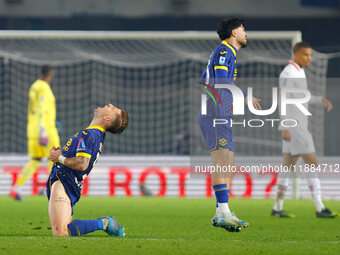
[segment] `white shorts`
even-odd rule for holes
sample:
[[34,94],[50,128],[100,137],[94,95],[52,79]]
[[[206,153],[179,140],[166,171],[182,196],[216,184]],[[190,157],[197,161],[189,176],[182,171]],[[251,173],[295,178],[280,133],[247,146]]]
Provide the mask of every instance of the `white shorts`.
[[315,152],[315,149],[313,139],[311,134],[307,129],[301,128],[292,128],[289,130],[291,135],[291,140],[290,142],[283,140],[282,147],[282,152],[285,153],[291,153],[289,154],[294,155],[309,154]]

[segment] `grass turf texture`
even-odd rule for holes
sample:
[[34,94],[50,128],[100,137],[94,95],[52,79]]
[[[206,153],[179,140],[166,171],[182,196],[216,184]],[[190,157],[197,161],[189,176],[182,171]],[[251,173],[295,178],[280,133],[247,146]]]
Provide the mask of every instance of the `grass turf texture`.
[[[340,254],[340,217],[333,219],[316,219],[314,206],[311,200],[291,200],[285,201],[285,208],[296,215],[296,219],[281,219],[270,216],[273,200],[262,200],[232,199],[230,205],[240,218],[250,222],[250,226],[239,233],[229,233],[222,229],[211,227],[210,220],[215,211],[215,199],[128,198],[83,197],[74,209],[74,219],[92,219],[102,216],[112,215],[117,217],[118,221],[124,225],[126,232],[126,238],[110,237],[101,230],[81,237],[61,238],[53,237],[49,228],[48,209],[48,203],[45,197],[25,197],[25,201],[21,203],[14,201],[10,198],[2,196],[0,200],[0,255],[15,254],[35,255],[46,254],[70,254],[74,255],[101,254],[232,254]],[[340,211],[340,202],[328,201],[326,206],[336,211]]]

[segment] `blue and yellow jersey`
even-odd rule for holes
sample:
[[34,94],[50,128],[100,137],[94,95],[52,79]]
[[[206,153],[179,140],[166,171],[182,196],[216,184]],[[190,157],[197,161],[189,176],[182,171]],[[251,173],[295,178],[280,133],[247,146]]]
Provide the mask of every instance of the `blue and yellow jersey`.
[[56,115],[56,109],[55,98],[49,84],[42,80],[38,80],[33,83],[29,90],[28,116],[27,132],[27,136],[35,138],[39,136],[39,126],[43,126],[48,134],[51,129],[56,129],[55,125]]
[[66,144],[62,149],[62,155],[68,158],[76,157],[77,156],[81,156],[89,158],[90,160],[88,167],[85,171],[80,171],[74,170],[60,163],[56,163],[55,168],[54,166],[51,174],[52,176],[56,175],[61,172],[72,180],[74,181],[78,188],[79,193],[82,187],[82,182],[90,173],[92,169],[97,161],[102,150],[103,145],[105,136],[105,131],[103,128],[96,126],[92,126],[80,131],[71,137]]
[[237,77],[237,65],[236,58],[237,50],[230,44],[226,41],[222,41],[215,49],[212,53],[209,60],[208,64],[201,77],[202,81],[208,84],[212,85],[217,81],[225,79],[230,85]]
[[[234,84],[237,77],[237,62],[236,57],[237,53],[237,49],[230,44],[226,41],[222,41],[215,49],[212,53],[209,60],[208,64],[203,73],[201,77],[201,82],[210,86],[214,87],[214,84]],[[227,89],[216,89],[216,90],[220,97],[222,102],[222,105],[218,102],[216,106],[211,96],[207,95],[208,100],[207,103],[207,116],[221,116],[232,116],[231,106],[233,101],[231,92]]]

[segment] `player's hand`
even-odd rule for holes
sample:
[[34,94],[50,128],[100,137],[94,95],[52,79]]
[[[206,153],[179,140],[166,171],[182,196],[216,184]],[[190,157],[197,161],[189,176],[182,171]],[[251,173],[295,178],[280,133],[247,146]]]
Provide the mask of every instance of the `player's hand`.
[[49,157],[51,161],[56,163],[57,161],[58,163],[58,158],[62,153],[61,154],[61,149],[59,148],[57,148],[53,146],[49,152]]
[[331,102],[332,101],[327,100],[329,99],[323,98],[322,101],[324,105],[325,108],[327,108],[327,112],[330,112],[332,110],[333,106]]
[[39,144],[42,146],[47,146],[48,142],[49,144],[49,139],[44,127],[42,126],[40,126],[39,129],[40,129],[39,132],[39,136],[38,141],[39,139]]
[[282,134],[281,135],[282,139],[289,142],[290,140],[291,142],[291,135],[289,130],[282,130]]
[[[252,103],[255,109],[258,110],[262,110],[262,107],[261,107],[259,102],[262,100],[254,97],[252,97]],[[248,97],[246,97],[245,102],[248,102]]]

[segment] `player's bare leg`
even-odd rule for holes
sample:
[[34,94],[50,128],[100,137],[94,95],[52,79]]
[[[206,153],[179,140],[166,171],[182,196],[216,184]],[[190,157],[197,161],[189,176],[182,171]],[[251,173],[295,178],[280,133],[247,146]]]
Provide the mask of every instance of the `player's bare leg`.
[[[226,166],[231,165],[229,166],[234,166],[234,155],[232,151],[226,150],[218,149],[220,150],[215,150],[210,153],[212,157],[213,164],[217,170],[217,166]],[[212,175],[212,185],[224,184],[228,183],[227,184],[229,188],[227,189],[230,190],[230,180],[231,182],[232,173],[230,172],[225,172],[215,171]]]
[[[290,218],[295,217],[294,215],[290,214],[283,210],[283,203],[285,196],[286,191],[288,187],[288,179],[289,181],[288,173],[279,173],[279,174],[277,182],[277,195],[276,200],[274,204],[272,212],[272,216]],[[291,170],[296,165],[298,158],[299,160],[299,155],[292,155],[289,153],[284,153],[283,156],[283,166],[287,167]]]
[[109,235],[119,236],[122,237],[125,235],[123,227],[118,223],[114,217],[110,216],[104,217],[100,217],[96,219],[90,220],[81,220],[77,219],[72,222],[72,209],[70,200],[61,182],[56,180],[52,186],[51,191],[51,195],[49,201],[49,214],[52,230],[52,234],[59,237],[72,236],[79,236],[99,230],[103,230]]
[[[336,214],[332,213],[329,209],[325,208],[321,198],[321,190],[320,179],[315,176],[307,176],[307,180],[309,188],[312,194],[313,201],[315,205],[316,209],[316,216],[322,218],[334,218]],[[301,155],[304,161],[304,163],[310,167],[313,166],[316,168],[319,165],[317,159],[315,151],[314,153],[306,154]]]
[[104,217],[100,217],[96,219],[90,220],[76,220],[72,221],[72,209],[70,200],[61,182],[57,181],[53,183],[51,190],[51,195],[49,201],[49,214],[52,231],[52,235],[61,237],[70,236],[79,236],[99,230],[103,230],[109,235],[119,236],[122,237],[125,235],[123,227],[118,223],[114,217],[110,216]]
[[[235,214],[231,213],[228,205],[230,186],[232,175],[231,167],[235,166],[234,165],[234,155],[232,151],[226,150],[214,150],[211,154],[216,171],[212,173],[212,183],[214,190],[217,202],[216,209],[216,215],[213,217],[212,222],[213,226],[217,227],[221,227],[225,229],[230,232],[239,232],[242,227],[247,227],[249,224],[237,218]],[[222,166],[230,167],[224,170],[230,169],[228,171],[218,171]]]
[[59,180],[53,183],[51,191],[51,195],[49,203],[49,215],[53,236],[69,236],[68,229],[68,225],[72,220],[72,209],[69,197],[68,197],[62,184]]

